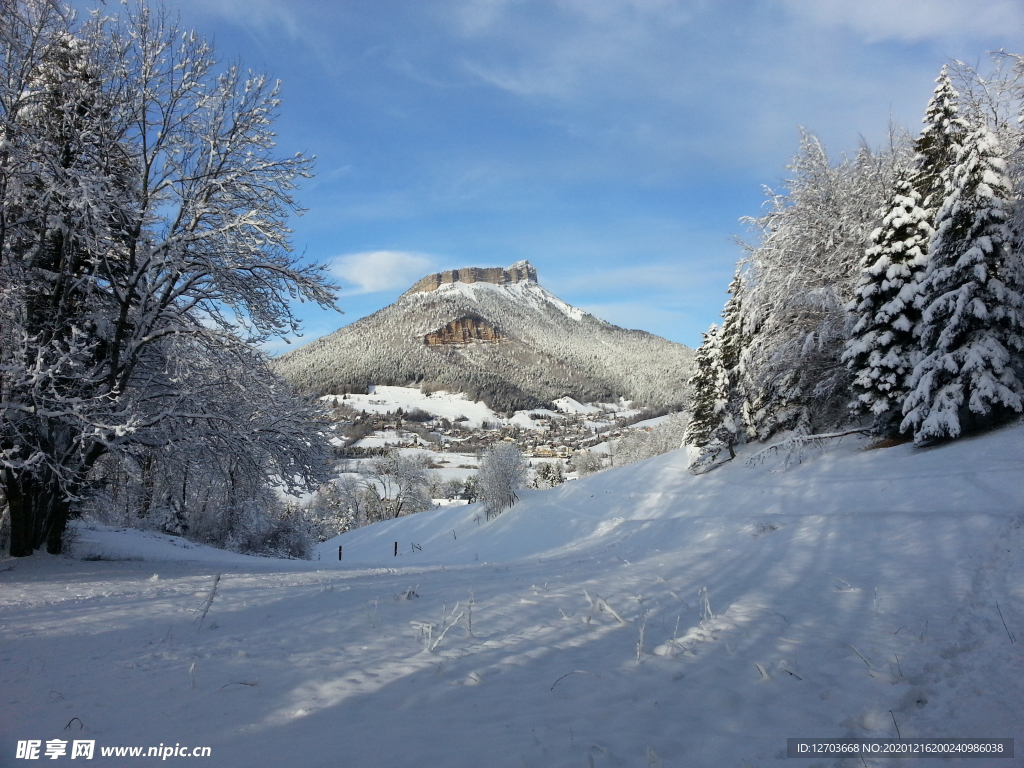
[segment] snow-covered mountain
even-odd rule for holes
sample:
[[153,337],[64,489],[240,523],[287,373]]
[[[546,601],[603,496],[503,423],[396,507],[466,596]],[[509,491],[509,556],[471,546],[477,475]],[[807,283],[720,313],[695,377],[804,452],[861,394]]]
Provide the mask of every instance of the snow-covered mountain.
[[538,283],[535,268],[524,260],[506,268],[470,268],[437,273],[423,278],[392,305],[279,358],[275,363],[280,372],[302,390],[326,394],[361,390],[369,384],[403,385],[424,384],[461,392],[503,411],[534,407],[566,395],[581,401],[609,401],[621,397],[645,404],[660,405],[680,403],[685,399],[693,354],[689,348],[643,331],[622,329],[560,300]]

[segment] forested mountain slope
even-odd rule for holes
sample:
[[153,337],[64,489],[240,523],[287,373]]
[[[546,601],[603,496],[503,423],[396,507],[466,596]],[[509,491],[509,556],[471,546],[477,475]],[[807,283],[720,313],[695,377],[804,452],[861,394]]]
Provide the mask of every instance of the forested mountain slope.
[[684,402],[693,353],[689,348],[643,331],[621,329],[562,301],[538,284],[535,269],[525,261],[503,268],[453,270],[425,277],[392,305],[277,359],[277,369],[301,390],[325,394],[361,390],[368,384],[402,385],[425,384],[463,393],[503,411],[534,407],[567,394],[581,401],[608,401],[622,397],[645,404],[664,405]]

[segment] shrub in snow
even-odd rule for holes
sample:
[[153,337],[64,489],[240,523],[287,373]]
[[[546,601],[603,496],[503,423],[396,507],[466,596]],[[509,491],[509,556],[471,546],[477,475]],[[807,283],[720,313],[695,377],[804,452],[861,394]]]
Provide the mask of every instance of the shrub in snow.
[[358,526],[360,519],[365,519],[365,508],[362,485],[352,475],[346,474],[321,486],[304,507],[317,539],[322,542]]
[[565,480],[562,463],[559,461],[541,463],[536,469],[533,480],[531,484],[534,489],[549,489],[562,484]]
[[[87,491],[76,504],[75,513],[108,524],[157,530],[215,546],[250,552],[288,551],[290,556],[299,556],[301,547],[282,545],[283,527],[293,522],[303,528],[300,538],[309,532],[306,520],[287,515],[277,488],[281,486],[280,474],[299,464],[316,469],[316,477],[326,476],[327,443],[308,420],[316,413],[305,405],[294,411],[282,400],[273,414],[241,396],[241,390],[231,404],[224,403],[222,413],[234,413],[233,421],[214,431],[197,428],[159,449],[126,451],[104,455],[90,471]],[[255,370],[236,370],[232,378],[244,382]],[[273,537],[277,543],[268,544],[265,537]]]
[[501,443],[486,451],[481,460],[478,476],[480,502],[484,503],[488,520],[499,515],[506,509],[514,505],[518,499],[517,492],[524,486],[526,477],[526,464],[523,454],[514,444]]
[[572,455],[571,462],[571,469],[581,477],[589,475],[599,471],[604,468],[604,462],[601,456],[596,452],[585,450],[581,450]]
[[364,489],[365,514],[367,522],[375,522],[424,511],[432,507],[429,487],[434,483],[434,473],[428,468],[429,460],[423,455],[407,456],[394,449],[381,457],[361,464],[359,468]]
[[420,423],[430,421],[433,417],[431,414],[419,408],[414,407],[406,411],[403,417],[405,421]]
[[758,242],[750,247],[743,262],[742,343],[737,372],[744,399],[744,417],[749,434],[764,439],[780,429],[796,427],[806,431],[834,426],[847,420],[851,375],[841,357],[851,326],[848,308],[871,232],[878,226],[878,211],[888,195],[895,170],[907,161],[905,146],[875,153],[864,148],[853,157],[833,166],[816,137],[804,131],[799,152],[792,162],[784,194],[768,190],[768,211],[761,217],[748,220],[758,234]]
[[613,444],[612,460],[613,466],[621,466],[656,456],[682,447],[689,422],[689,416],[684,413],[676,413],[668,416],[661,424],[645,429],[634,429],[626,430],[622,438]]

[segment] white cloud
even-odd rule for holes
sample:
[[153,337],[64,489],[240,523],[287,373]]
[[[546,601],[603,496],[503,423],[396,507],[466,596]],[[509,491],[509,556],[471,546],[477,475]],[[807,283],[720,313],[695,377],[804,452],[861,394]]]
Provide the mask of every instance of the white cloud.
[[793,15],[827,27],[845,27],[861,34],[869,41],[894,39],[908,41],[953,37],[989,36],[995,31],[1019,30],[1024,23],[1024,7],[1016,0],[913,0],[784,0]]
[[451,30],[464,44],[460,61],[465,72],[482,82],[522,97],[548,97],[570,100],[595,91],[631,90],[629,84],[639,78],[659,83],[648,65],[660,58],[663,44],[672,31],[694,19],[706,4],[703,0],[572,0],[512,2],[508,0],[454,0],[449,14]]
[[259,30],[264,33],[272,32],[277,33],[283,32],[293,41],[302,36],[302,24],[291,8],[274,0],[203,0],[199,2],[192,0],[179,0],[179,4],[193,6],[198,10],[217,15],[250,31]]
[[371,293],[408,288],[418,279],[430,273],[434,268],[434,259],[424,254],[400,251],[369,251],[339,256],[332,261],[331,272],[354,287],[352,293]]

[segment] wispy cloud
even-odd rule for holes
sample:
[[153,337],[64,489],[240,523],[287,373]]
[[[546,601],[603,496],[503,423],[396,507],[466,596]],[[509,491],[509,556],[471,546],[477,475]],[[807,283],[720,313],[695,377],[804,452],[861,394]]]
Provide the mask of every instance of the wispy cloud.
[[592,90],[618,90],[647,72],[656,81],[658,76],[646,66],[661,54],[666,32],[692,21],[705,2],[670,0],[561,0],[557,2],[509,2],[505,0],[462,0],[453,4],[451,31],[462,44],[462,63],[465,70],[482,82],[520,96],[536,96],[572,99]]
[[825,27],[844,27],[862,35],[870,42],[885,40],[915,41],[990,35],[996,30],[1020,30],[1024,23],[1024,8],[1018,0],[973,0],[967,3],[960,0],[858,0],[854,3],[847,0],[785,0],[786,5],[794,16]]
[[250,31],[259,30],[264,33],[273,32],[278,33],[282,31],[293,41],[302,35],[302,25],[291,8],[274,0],[202,0],[201,4],[192,0],[178,0],[183,5],[195,5],[199,9],[219,16]]
[[369,251],[339,256],[332,260],[331,269],[332,273],[353,287],[350,292],[358,294],[380,292],[407,288],[434,268],[435,260],[431,257],[423,254],[401,251]]

